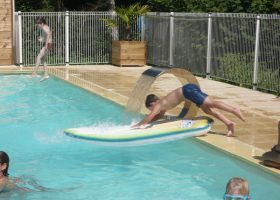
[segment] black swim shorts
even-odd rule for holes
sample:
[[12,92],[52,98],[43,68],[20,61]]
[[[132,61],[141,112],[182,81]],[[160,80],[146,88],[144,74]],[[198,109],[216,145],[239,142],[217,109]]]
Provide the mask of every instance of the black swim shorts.
[[202,105],[205,99],[208,95],[202,92],[198,86],[194,84],[187,84],[183,86],[182,89],[184,97],[194,103],[199,107]]

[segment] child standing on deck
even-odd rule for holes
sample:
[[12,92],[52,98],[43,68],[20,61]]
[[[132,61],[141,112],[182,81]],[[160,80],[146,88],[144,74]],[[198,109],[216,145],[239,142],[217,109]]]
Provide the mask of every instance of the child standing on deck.
[[40,42],[43,42],[43,46],[40,51],[36,59],[36,62],[34,70],[32,74],[32,78],[33,77],[37,76],[37,73],[39,65],[42,63],[44,64],[44,73],[43,78],[39,81],[43,81],[49,78],[48,71],[46,63],[46,60],[50,50],[52,49],[52,34],[50,28],[46,23],[45,19],[41,17],[37,17],[39,18],[36,18],[36,24],[38,28],[42,30],[43,34],[42,33],[42,37],[38,38],[39,43]]

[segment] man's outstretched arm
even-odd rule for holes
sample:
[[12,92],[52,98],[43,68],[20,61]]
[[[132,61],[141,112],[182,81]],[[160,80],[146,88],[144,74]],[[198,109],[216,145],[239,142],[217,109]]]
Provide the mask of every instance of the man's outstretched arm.
[[160,106],[158,105],[156,105],[149,115],[144,118],[143,120],[136,124],[132,126],[133,128],[143,125],[145,125],[154,120],[156,116],[160,113]]

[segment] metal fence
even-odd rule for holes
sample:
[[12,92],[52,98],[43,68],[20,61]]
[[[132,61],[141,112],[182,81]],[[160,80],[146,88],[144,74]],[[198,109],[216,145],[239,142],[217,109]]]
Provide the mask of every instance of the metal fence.
[[[113,37],[117,39],[124,37],[124,28],[120,25],[115,31],[107,27],[105,20],[109,18],[113,18],[119,20],[113,12],[17,12],[15,15],[15,22],[14,24],[16,48],[16,63],[22,66],[31,66],[35,64],[36,57],[42,46],[42,44],[37,42],[37,37],[41,34],[35,26],[35,20],[37,16],[44,17],[47,23],[50,27],[52,31],[53,45],[53,49],[47,59],[47,63],[51,65],[76,64],[95,64],[110,63],[111,51],[111,42]],[[141,40],[141,27],[139,23],[135,23],[133,26],[133,31],[132,35],[134,40]]]
[[[195,74],[224,80],[255,89],[265,90],[280,94],[280,16],[274,15],[241,14],[219,13],[207,14],[203,13],[149,13],[141,23],[137,22],[133,27],[133,35],[135,40],[147,40],[147,64],[158,66],[180,67],[185,68]],[[113,34],[113,30],[107,28],[104,19],[117,18],[113,12],[39,12],[25,13],[17,12],[15,16],[16,61],[19,65],[28,66],[35,64],[35,58],[42,45],[35,40],[38,35],[35,24],[35,17],[40,16],[45,17],[52,30],[54,44],[54,48],[47,60],[48,64],[53,65],[84,64],[95,64],[110,63],[112,38],[121,38],[124,33],[124,27],[118,27],[118,35]]]
[[150,13],[145,20],[146,29],[145,34],[148,47],[147,59],[149,64],[157,66],[173,66],[185,68],[195,74],[224,80],[255,89],[264,90],[280,94],[280,16],[274,15],[241,14],[219,13],[208,14],[202,13]]

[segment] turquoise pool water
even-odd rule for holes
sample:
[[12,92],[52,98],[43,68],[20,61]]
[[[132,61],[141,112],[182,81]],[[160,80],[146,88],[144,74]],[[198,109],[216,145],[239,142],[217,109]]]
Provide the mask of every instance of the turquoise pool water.
[[[200,143],[195,139],[186,139],[173,142],[137,147],[108,147],[96,146],[89,142],[85,142],[68,137],[63,134],[63,130],[67,128],[93,125],[102,128],[110,126],[127,125],[131,122],[123,119],[124,108],[57,79],[52,78],[40,84],[39,78],[31,79],[25,75],[1,75],[0,82],[0,150],[4,150],[9,154],[11,161],[9,170],[11,177],[19,177],[25,182],[18,185],[34,190],[30,192],[15,191],[10,193],[0,193],[0,199],[30,200],[37,199],[75,200],[102,199],[123,199],[127,200],[150,199],[177,199],[215,200],[222,199],[226,183],[232,176],[241,176],[250,181],[252,199],[265,199],[274,200],[279,199],[280,191],[279,179],[257,168],[251,166],[234,158]],[[34,183],[43,186],[44,190],[34,187]]]

